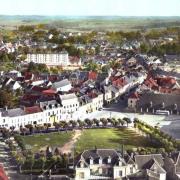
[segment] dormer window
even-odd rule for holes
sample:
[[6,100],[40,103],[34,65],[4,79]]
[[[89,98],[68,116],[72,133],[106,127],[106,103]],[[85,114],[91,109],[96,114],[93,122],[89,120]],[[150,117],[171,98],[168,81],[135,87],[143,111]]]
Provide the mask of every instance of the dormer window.
[[122,166],[122,162],[119,158],[119,166]]
[[49,108],[52,109],[52,105],[50,103]]
[[81,160],[80,165],[81,166],[79,167],[84,168],[84,164]]
[[99,164],[102,164],[102,160],[103,161],[101,157],[99,159]]
[[111,162],[111,157],[109,155],[108,160],[108,164],[112,163]]
[[90,161],[90,165],[92,165],[94,160],[91,156]]

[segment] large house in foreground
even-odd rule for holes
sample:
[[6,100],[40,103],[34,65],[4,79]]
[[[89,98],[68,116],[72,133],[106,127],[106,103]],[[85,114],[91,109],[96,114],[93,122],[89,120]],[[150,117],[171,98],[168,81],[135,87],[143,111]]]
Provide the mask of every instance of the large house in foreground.
[[139,155],[135,155],[129,156],[128,154],[120,153],[120,152],[113,149],[96,149],[96,148],[92,150],[86,150],[78,156],[78,157],[75,164],[75,179],[78,180],[96,180],[101,179],[112,180],[136,180],[134,179],[143,180],[166,180],[166,172],[163,167],[164,167],[164,160],[161,154]]

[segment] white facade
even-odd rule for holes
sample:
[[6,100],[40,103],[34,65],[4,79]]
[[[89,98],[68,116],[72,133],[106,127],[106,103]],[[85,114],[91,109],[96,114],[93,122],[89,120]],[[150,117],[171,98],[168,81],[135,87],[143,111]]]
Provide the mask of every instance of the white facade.
[[[29,124],[34,125],[34,124],[41,125],[45,123],[49,123],[53,124],[54,122],[58,122],[61,120],[69,121],[70,120],[77,120],[82,118],[86,118],[83,116],[88,112],[90,112],[98,110],[98,109],[103,107],[103,94],[98,95],[97,97],[92,99],[92,101],[82,106],[80,106],[79,100],[75,94],[68,94],[64,95],[60,95],[61,103],[61,105],[59,104],[43,107],[43,108],[42,112],[33,113],[31,114],[27,114],[24,109],[16,108],[18,109],[4,110],[0,111],[0,127],[4,127],[8,129],[9,129],[13,126],[17,131],[20,127],[20,126],[24,127],[24,126]],[[13,114],[13,116],[8,113],[10,111],[14,111],[14,110],[18,112]]]
[[135,98],[128,98],[128,107],[131,108],[135,108],[136,106],[137,100],[139,99]]
[[63,51],[57,54],[27,54],[27,62],[32,62],[40,64],[46,64],[48,66],[66,66],[70,65],[68,54],[66,51]]
[[71,82],[67,79],[63,79],[62,81],[56,82],[52,84],[52,89],[54,89],[57,93],[59,91],[66,92],[70,91],[72,87]]
[[62,110],[62,114],[61,119],[65,120],[68,119],[73,119],[73,114],[79,111],[79,105],[80,107],[79,101],[76,95],[74,93],[72,94],[62,95],[60,96],[62,107],[63,105]]

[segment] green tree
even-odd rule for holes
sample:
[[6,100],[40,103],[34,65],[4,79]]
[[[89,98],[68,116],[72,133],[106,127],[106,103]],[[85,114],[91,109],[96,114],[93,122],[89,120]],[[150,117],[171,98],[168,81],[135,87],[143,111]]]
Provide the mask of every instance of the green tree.
[[0,107],[2,108],[6,107],[11,108],[16,107],[18,102],[17,101],[16,97],[14,96],[12,92],[6,89],[1,89],[0,92],[0,98],[1,96],[0,101]]

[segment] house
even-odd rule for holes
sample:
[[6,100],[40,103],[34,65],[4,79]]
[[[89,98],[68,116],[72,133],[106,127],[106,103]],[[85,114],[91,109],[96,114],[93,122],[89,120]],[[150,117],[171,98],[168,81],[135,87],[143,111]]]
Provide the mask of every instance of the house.
[[137,165],[138,170],[144,174],[144,179],[147,180],[151,179],[154,180],[166,180],[166,172],[163,167],[164,165],[164,160],[161,154],[151,154],[147,155],[135,155],[135,162]]
[[145,93],[144,93],[139,96],[139,100],[137,102],[136,107],[139,112],[147,112],[156,113],[160,111],[166,111],[170,113],[168,114],[179,114],[180,112],[180,95],[172,94],[163,94],[157,93],[147,92]]
[[132,109],[136,108],[137,101],[139,100],[139,96],[137,92],[136,92],[132,94],[131,94],[128,99],[128,107],[130,108],[134,108]]
[[107,86],[104,86],[104,103],[107,104],[105,103],[109,104],[112,100],[113,99],[112,92],[111,85]]
[[76,160],[75,165],[75,180],[80,180],[99,179],[103,179],[110,180],[112,179],[116,180],[124,178],[128,175],[135,173],[137,172],[136,166],[134,162],[129,160],[129,158],[127,162],[122,156],[122,154],[117,151],[113,149],[95,149],[97,148],[90,150],[86,150],[79,155]]
[[15,81],[11,81],[6,87],[7,87],[13,91],[15,91],[19,89],[22,89],[22,87],[19,82]]
[[60,97],[60,101],[62,106],[62,114],[61,119],[73,119],[73,114],[79,110],[79,108],[80,104],[78,99],[76,95],[74,94],[76,93],[72,93],[70,94],[66,94],[58,96]]
[[169,155],[170,156],[165,157],[164,163],[164,167],[167,172],[167,178],[174,180],[179,180],[180,178],[180,152],[174,152]]
[[137,61],[135,57],[132,57],[126,61],[126,63],[128,66],[132,66],[137,64]]
[[70,81],[67,79],[63,79],[63,80],[56,82],[55,81],[52,85],[52,89],[56,90],[56,92],[60,91],[65,92],[69,92],[67,91],[71,90],[72,87]]
[[8,78],[9,77],[14,78],[21,77],[21,72],[14,70],[10,71],[7,73]]

